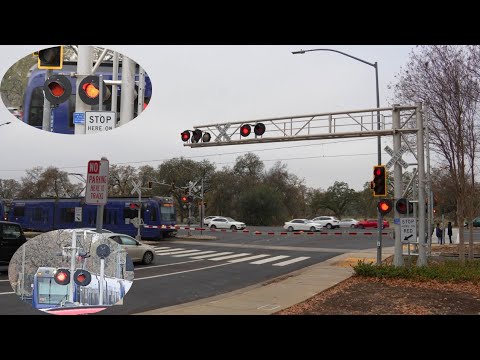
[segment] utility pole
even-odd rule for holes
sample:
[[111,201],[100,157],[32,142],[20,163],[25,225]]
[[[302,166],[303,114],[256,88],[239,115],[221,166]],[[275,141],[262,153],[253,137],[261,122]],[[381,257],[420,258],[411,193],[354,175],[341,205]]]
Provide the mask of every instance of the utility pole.
[[422,103],[417,103],[416,113],[417,127],[418,131],[416,135],[417,137],[417,147],[418,169],[418,197],[419,205],[418,203],[419,215],[419,253],[417,265],[419,266],[423,266],[427,265],[425,234],[426,230],[425,213],[426,215],[425,206],[425,168],[424,145],[425,147],[424,138],[424,126],[422,108]]
[[[403,246],[401,236],[400,225],[394,225],[395,237],[394,266],[399,267],[404,266],[403,251]],[[401,198],[403,193],[402,172],[402,168],[398,160],[394,165],[394,197],[396,201]],[[392,128],[394,131],[400,128],[400,110],[396,107],[400,105],[394,105],[392,116]],[[396,132],[393,136],[393,150],[395,154],[399,152],[401,147],[401,136],[400,132]],[[400,218],[400,214],[397,210],[395,205],[394,207],[394,218]]]

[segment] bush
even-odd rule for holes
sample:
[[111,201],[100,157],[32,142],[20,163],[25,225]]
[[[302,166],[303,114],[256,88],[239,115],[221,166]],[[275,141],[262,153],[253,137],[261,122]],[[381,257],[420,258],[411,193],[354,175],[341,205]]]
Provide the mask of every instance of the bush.
[[430,261],[428,265],[424,267],[417,267],[415,264],[410,267],[396,267],[390,264],[383,264],[379,266],[371,263],[366,263],[360,260],[353,268],[357,276],[385,278],[401,278],[415,280],[419,281],[434,280],[445,282],[455,282],[470,281],[476,283],[480,283],[480,261],[476,260],[471,262],[467,262],[463,266],[454,260],[448,260],[441,262],[434,262]]

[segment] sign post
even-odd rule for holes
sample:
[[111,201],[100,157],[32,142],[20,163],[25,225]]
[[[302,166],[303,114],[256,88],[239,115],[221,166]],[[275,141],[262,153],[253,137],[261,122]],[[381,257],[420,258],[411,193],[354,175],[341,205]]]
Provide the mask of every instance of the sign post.
[[107,202],[108,194],[108,184],[109,162],[104,156],[101,160],[93,160],[89,161],[88,165],[86,189],[85,203],[91,205],[98,205],[97,210],[96,229],[100,233],[103,226],[103,214],[104,206]]

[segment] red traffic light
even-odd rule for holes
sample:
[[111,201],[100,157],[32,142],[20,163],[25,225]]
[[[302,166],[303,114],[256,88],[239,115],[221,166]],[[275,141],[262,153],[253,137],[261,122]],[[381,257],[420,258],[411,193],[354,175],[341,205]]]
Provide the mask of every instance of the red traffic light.
[[384,199],[380,200],[377,206],[378,209],[381,214],[384,215],[388,214],[392,209],[393,208],[392,203],[392,201],[388,199]]
[[181,137],[182,141],[186,142],[187,141],[190,139],[190,132],[187,130],[181,133]]
[[130,209],[134,210],[138,210],[140,206],[139,205],[138,203],[132,203],[134,202],[130,203],[129,208],[130,206]]
[[188,201],[188,197],[186,196],[182,196],[181,198],[182,202],[187,202]]
[[[100,85],[100,77],[93,75],[91,75],[84,78],[80,83],[78,87],[78,92],[81,99],[85,104],[90,105],[99,105]],[[111,95],[110,89],[109,89],[102,80],[103,92],[103,102],[108,101]]]
[[68,100],[72,92],[72,89],[70,81],[66,76],[60,75],[51,75],[45,82],[43,86],[43,90],[46,98],[51,104],[56,105],[60,104]]
[[251,131],[251,126],[248,124],[243,124],[240,129],[240,133],[242,137],[246,137],[250,135]]
[[266,129],[265,125],[262,123],[257,123],[254,128],[254,131],[255,135],[260,136],[264,134]]
[[386,170],[385,166],[381,165],[376,165],[378,166],[374,166],[374,172],[373,170],[374,178],[370,188],[372,188],[374,192],[373,196],[385,196],[387,195],[386,174]]
[[68,285],[70,282],[70,273],[68,269],[57,269],[57,270],[54,275],[54,280],[57,284],[62,285]]
[[74,275],[74,282],[78,285],[82,286],[86,286],[90,284],[91,280],[91,275],[89,271],[82,269],[77,269]]

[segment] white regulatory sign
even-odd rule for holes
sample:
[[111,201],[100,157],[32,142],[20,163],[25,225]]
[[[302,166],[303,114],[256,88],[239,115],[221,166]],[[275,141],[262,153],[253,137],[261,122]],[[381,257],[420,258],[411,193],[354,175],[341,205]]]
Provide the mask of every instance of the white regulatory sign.
[[116,113],[109,111],[85,111],[85,118],[86,134],[96,133],[109,131],[115,129],[116,125]]
[[401,241],[416,242],[417,240],[416,233],[417,235],[416,226],[416,218],[400,218],[400,227],[401,225],[400,231]]
[[85,200],[86,204],[95,205],[104,205],[107,203],[108,191],[108,184],[109,162],[108,160],[91,160],[88,164],[86,191]]
[[75,207],[75,222],[82,222],[82,208],[80,207]]

